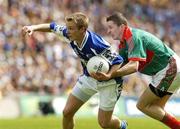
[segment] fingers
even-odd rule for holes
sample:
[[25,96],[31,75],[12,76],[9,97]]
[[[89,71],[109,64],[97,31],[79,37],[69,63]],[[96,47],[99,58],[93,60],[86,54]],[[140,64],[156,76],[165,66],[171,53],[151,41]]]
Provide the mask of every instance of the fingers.
[[26,26],[24,26],[21,31],[22,31],[22,34],[25,35],[26,33]]
[[24,26],[22,29],[22,31],[23,35],[29,34],[27,35],[31,36],[33,33],[33,31],[31,27],[32,26]]
[[98,80],[98,76],[94,73],[90,73],[90,76],[95,79]]
[[90,76],[96,79],[96,74],[94,73],[90,73]]
[[105,75],[104,74],[103,72],[96,72],[96,75],[101,76]]
[[28,31],[28,27],[26,26],[25,25],[22,29],[23,34],[24,33],[27,33]]
[[100,74],[102,73],[91,73],[90,76],[95,79],[101,81],[103,81],[105,79],[103,75]]
[[28,35],[31,36],[33,32],[34,31],[28,31]]

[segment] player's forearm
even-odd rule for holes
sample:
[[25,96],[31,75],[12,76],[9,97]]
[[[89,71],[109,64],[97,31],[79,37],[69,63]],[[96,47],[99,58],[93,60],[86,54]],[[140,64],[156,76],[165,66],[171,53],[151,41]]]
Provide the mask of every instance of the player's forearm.
[[120,77],[128,75],[134,73],[138,71],[138,64],[139,66],[138,62],[130,62],[128,63],[121,68],[116,71],[115,70],[112,74],[112,77]]
[[51,32],[50,25],[49,23],[45,24],[32,25],[32,27],[34,31],[47,32]]
[[113,65],[108,73],[111,74],[116,71],[120,68],[122,64],[116,64],[118,65]]

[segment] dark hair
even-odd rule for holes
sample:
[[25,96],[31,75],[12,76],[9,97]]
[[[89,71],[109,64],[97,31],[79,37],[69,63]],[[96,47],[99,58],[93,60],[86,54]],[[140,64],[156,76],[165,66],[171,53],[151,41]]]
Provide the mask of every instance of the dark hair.
[[123,14],[119,12],[116,12],[106,18],[107,23],[108,21],[112,21],[119,26],[123,24],[126,25],[128,25],[127,19],[123,16]]

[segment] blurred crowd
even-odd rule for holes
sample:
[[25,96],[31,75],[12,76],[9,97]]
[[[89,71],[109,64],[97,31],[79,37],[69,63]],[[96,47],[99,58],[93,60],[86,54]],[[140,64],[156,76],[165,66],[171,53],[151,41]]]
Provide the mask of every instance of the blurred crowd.
[[[55,21],[60,24],[64,24],[64,16],[67,14],[78,11],[82,11],[88,15],[90,19],[89,29],[90,29],[100,34],[110,41],[115,48],[117,48],[118,42],[114,41],[108,36],[106,32],[105,17],[115,11],[120,11],[129,19],[129,24],[133,27],[138,27],[146,30],[154,34],[160,38],[180,55],[180,47],[178,47],[180,42],[180,0],[148,0],[150,1],[142,0],[30,0],[0,0],[0,97],[15,92],[28,94],[29,93],[48,94],[59,95],[68,93],[74,85],[78,76],[82,73],[81,65],[79,60],[71,49],[69,45],[62,39],[50,33],[43,33],[37,32],[31,37],[23,36],[21,32],[23,26],[27,25],[44,23],[48,23],[52,21]],[[143,90],[148,80],[147,78],[138,74],[134,74],[125,78],[125,90],[127,95],[139,95]]]

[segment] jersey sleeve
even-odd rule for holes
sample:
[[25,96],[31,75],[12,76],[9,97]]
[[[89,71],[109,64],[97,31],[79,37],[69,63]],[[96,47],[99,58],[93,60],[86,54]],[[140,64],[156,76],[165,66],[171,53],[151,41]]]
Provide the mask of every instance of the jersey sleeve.
[[52,23],[51,21],[50,26],[51,31],[59,36],[62,36],[68,40],[69,40],[69,39],[66,26],[58,25],[57,23],[53,22]]
[[142,62],[146,61],[146,48],[143,44],[142,40],[138,39],[134,39],[130,38],[127,42],[128,42],[128,60],[137,61],[142,61]]

